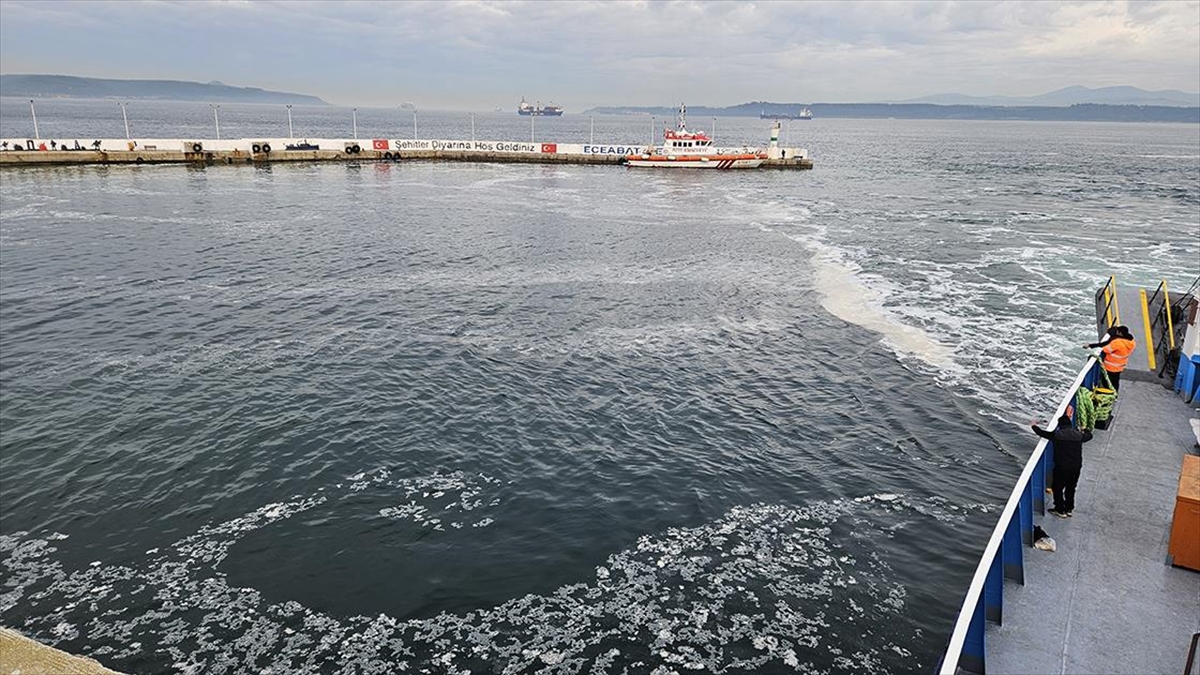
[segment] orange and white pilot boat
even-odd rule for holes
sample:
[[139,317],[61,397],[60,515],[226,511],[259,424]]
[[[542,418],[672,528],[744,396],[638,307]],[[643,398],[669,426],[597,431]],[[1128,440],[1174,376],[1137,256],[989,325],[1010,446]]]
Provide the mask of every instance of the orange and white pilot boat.
[[633,167],[655,167],[721,169],[746,169],[760,167],[769,156],[764,152],[754,151],[722,151],[713,146],[713,140],[702,131],[691,132],[686,129],[686,105],[680,105],[676,130],[665,129],[663,145],[649,152],[625,157],[626,165]]

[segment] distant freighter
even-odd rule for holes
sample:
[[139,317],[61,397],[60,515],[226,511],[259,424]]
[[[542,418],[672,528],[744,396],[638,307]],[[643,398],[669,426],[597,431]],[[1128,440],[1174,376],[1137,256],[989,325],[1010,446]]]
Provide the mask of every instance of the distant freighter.
[[540,101],[536,106],[529,104],[523,97],[517,109],[518,114],[522,116],[563,116],[563,108],[552,103],[544,107],[540,105]]
[[813,117],[813,113],[808,107],[804,107],[796,114],[783,113],[777,114],[769,114],[764,111],[760,113],[760,119],[777,119],[800,120],[811,120]]

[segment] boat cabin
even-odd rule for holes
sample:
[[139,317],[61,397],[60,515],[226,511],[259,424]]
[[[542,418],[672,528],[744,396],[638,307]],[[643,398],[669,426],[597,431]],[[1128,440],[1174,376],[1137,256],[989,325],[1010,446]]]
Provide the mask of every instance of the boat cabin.
[[713,142],[703,131],[691,132],[686,129],[686,106],[681,105],[677,121],[677,126],[675,130],[668,129],[664,130],[664,142],[661,150],[662,154],[673,155],[706,155],[715,153]]

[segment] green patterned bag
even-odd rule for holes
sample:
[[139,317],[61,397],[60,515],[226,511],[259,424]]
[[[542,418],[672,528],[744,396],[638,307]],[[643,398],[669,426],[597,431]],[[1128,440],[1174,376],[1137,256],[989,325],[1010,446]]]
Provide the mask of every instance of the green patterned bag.
[[1077,428],[1083,431],[1090,431],[1095,427],[1096,415],[1093,399],[1092,391],[1084,387],[1080,387],[1077,391],[1075,398],[1075,419]]
[[1107,427],[1111,417],[1114,404],[1117,398],[1117,392],[1112,386],[1111,381],[1106,370],[1101,366],[1100,370],[1103,377],[1104,386],[1096,385],[1091,391],[1091,396],[1094,412],[1095,427],[1102,429]]

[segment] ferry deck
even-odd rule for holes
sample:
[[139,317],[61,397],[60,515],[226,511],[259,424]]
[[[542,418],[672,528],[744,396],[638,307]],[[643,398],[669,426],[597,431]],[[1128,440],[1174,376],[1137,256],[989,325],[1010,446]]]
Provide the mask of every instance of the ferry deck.
[[[1059,518],[1049,514],[1053,499],[1046,488],[1053,470],[1053,444],[1029,434],[1036,448],[1011,494],[981,560],[938,671],[941,675],[1067,673],[1200,673],[1200,455],[1200,278],[1186,292],[1172,300],[1164,283],[1157,289],[1121,289],[1112,277],[1096,294],[1098,333],[1124,319],[1139,344],[1124,372],[1110,423],[1083,446],[1083,463],[1072,518]],[[1099,385],[1099,363],[1092,359],[1065,394],[1053,419],[1073,405],[1077,388]],[[1039,527],[1056,543],[1054,552],[1033,546]]]
[[1181,464],[1186,453],[1195,453],[1196,438],[1188,421],[1200,401],[1190,405],[1159,382],[1130,380],[1122,383],[1111,426],[1084,445],[1084,462],[1072,518],[1043,517],[1041,526],[1057,544],[1055,553],[1033,548],[1026,554],[1024,586],[1010,582],[1005,590],[1003,623],[992,627],[987,636],[987,673],[1182,673],[1193,634],[1200,632],[1200,572],[1165,564]]

